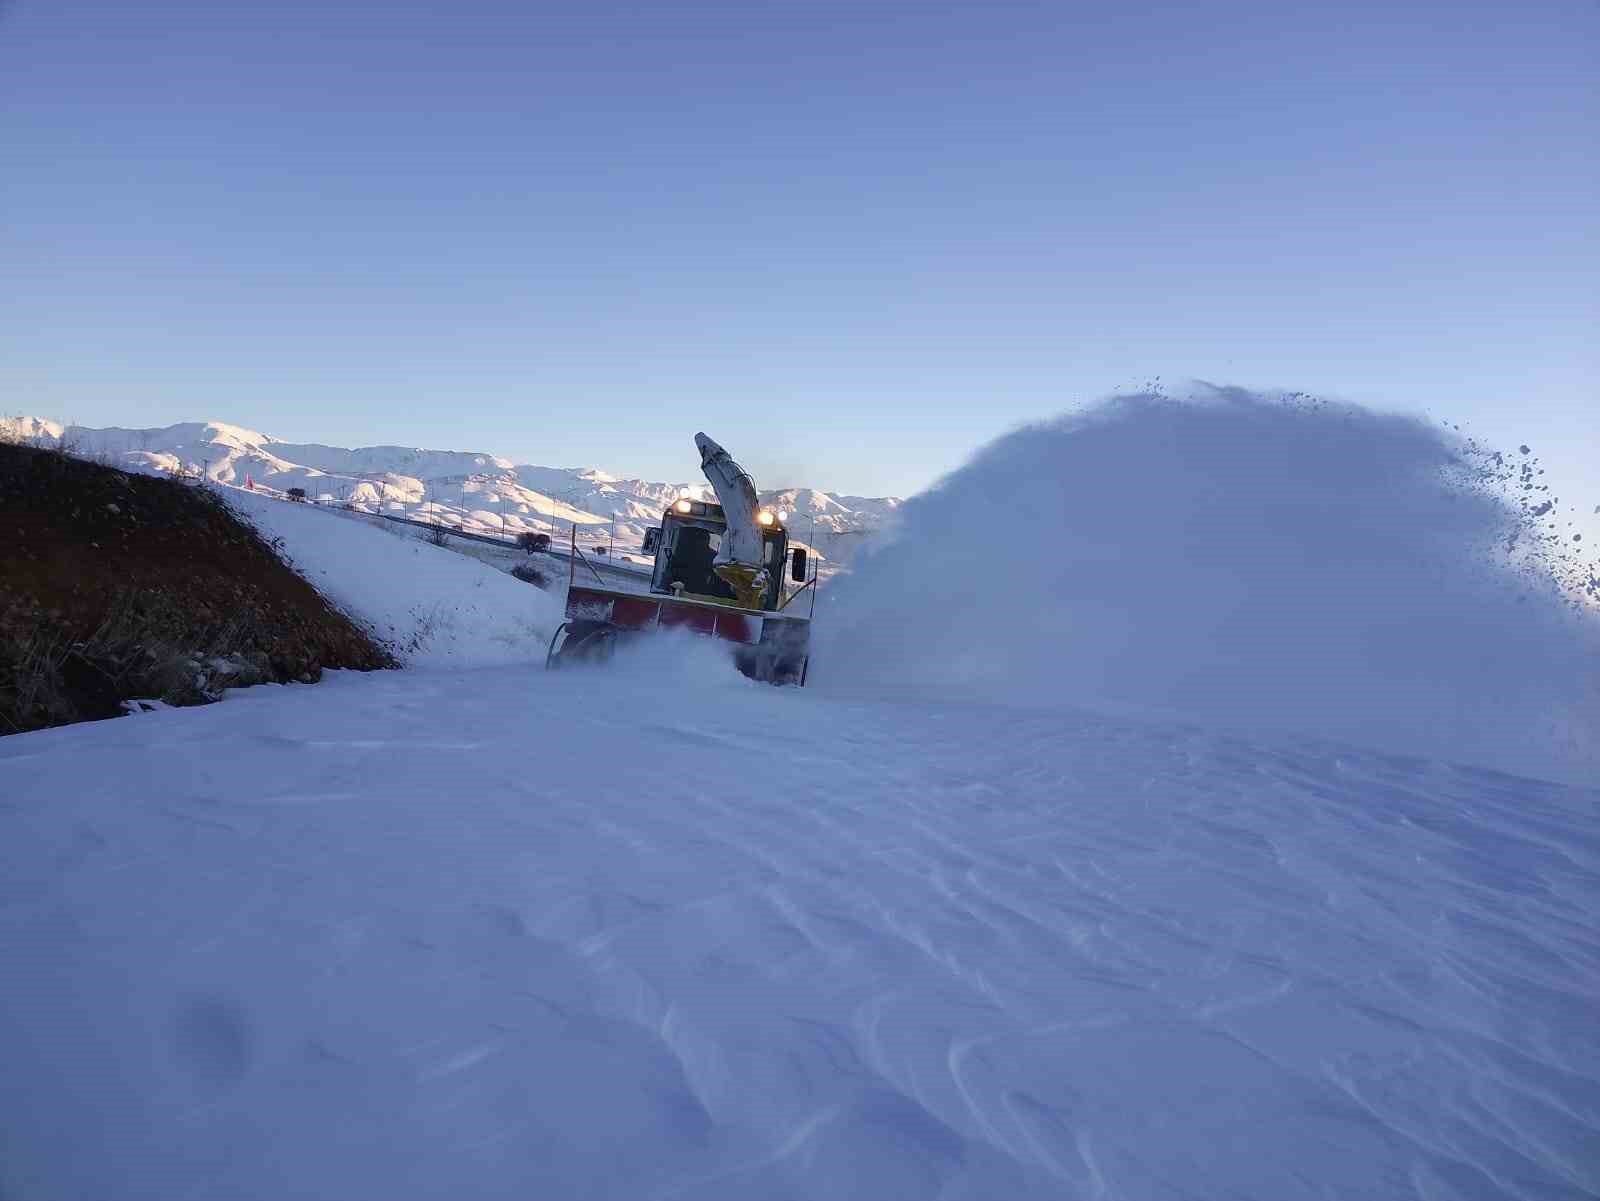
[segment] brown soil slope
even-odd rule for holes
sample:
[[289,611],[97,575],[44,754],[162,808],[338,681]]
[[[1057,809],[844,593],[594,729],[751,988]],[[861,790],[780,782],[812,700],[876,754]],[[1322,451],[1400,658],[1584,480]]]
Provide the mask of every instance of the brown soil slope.
[[269,544],[210,488],[128,473],[51,451],[0,444],[0,734],[120,714],[129,699],[155,699],[171,704],[203,703],[233,684],[316,680],[324,668],[372,669],[396,666],[386,650],[285,564]]

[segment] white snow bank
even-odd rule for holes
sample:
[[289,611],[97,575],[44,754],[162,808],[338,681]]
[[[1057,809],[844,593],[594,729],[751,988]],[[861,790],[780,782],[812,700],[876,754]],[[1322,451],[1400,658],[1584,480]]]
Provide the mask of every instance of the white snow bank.
[[1438,754],[1551,777],[1600,779],[1600,636],[1592,607],[1581,613],[1549,581],[1553,565],[1581,588],[1593,574],[1548,540],[1540,481],[1524,455],[1496,456],[1414,420],[1332,404],[1222,390],[1195,402],[1148,395],[1115,399],[1087,414],[1017,431],[984,449],[967,466],[903,507],[901,537],[863,559],[820,608],[813,682],[985,694],[1016,701],[1133,705],[1224,724],[1313,730],[1371,745]]
[[541,658],[561,617],[561,599],[470,558],[405,535],[406,528],[363,516],[339,514],[239,491],[228,492],[229,503],[270,538],[281,538],[283,553],[306,578],[346,613],[362,622],[409,664],[479,666]]

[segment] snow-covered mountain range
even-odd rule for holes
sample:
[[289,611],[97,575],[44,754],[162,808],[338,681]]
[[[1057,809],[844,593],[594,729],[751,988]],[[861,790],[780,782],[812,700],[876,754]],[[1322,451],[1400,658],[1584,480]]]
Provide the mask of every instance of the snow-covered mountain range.
[[[533,530],[564,539],[573,523],[591,540],[614,540],[618,546],[639,544],[647,527],[658,523],[662,509],[687,488],[699,494],[705,481],[662,482],[620,477],[592,468],[560,468],[522,464],[489,453],[386,446],[347,448],[285,441],[245,427],[221,422],[192,422],[157,428],[90,428],[25,416],[0,418],[0,438],[68,448],[127,469],[190,475],[277,495],[300,487],[311,500],[346,503],[357,509],[431,519],[472,532],[515,535]],[[900,498],[845,496],[807,488],[787,488],[762,492],[762,502],[791,513],[790,527],[826,559],[847,560],[866,535],[881,529],[901,504]]]

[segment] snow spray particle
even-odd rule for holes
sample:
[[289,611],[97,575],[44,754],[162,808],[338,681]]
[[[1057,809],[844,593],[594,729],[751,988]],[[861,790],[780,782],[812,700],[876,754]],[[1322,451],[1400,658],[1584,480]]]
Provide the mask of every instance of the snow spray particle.
[[616,681],[670,681],[677,688],[746,686],[753,683],[740,674],[728,643],[686,630],[659,631],[645,636],[624,638],[607,668],[607,678]]
[[1297,395],[1263,396],[1237,389],[1211,389],[1182,401],[1154,393],[1114,398],[1085,413],[1019,430],[982,449],[970,463],[903,507],[899,533],[836,585],[819,615],[812,679],[824,687],[869,687],[976,695],[1008,703],[1130,707],[1228,726],[1288,729],[1547,776],[1600,779],[1600,614],[1594,566],[1577,560],[1536,511],[1550,497],[1525,451],[1513,460],[1419,421]]

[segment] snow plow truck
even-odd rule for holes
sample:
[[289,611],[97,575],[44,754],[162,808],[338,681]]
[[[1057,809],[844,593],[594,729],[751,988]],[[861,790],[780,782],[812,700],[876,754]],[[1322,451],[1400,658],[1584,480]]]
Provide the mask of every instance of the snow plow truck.
[[[713,502],[682,495],[666,508],[659,526],[646,531],[644,550],[655,554],[647,591],[610,583],[578,548],[574,526],[564,623],[554,633],[547,656],[547,668],[608,659],[622,640],[667,629],[683,629],[726,642],[744,675],[776,684],[804,685],[808,671],[810,622],[816,598],[816,574],[808,575],[807,549],[790,546],[785,513],[761,506],[750,476],[714,441],[701,432],[695,438],[704,473],[717,499]],[[796,602],[809,591],[804,613]]]

